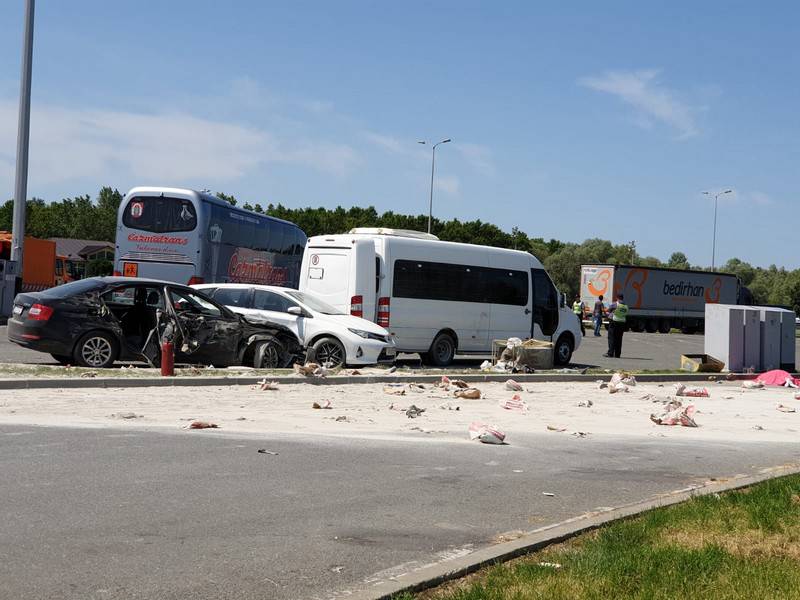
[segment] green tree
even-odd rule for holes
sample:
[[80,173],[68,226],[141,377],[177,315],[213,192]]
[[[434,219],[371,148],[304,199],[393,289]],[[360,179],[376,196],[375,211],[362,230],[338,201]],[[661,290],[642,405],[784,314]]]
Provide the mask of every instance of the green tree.
[[667,262],[667,266],[670,268],[687,270],[691,268],[690,264],[686,256],[683,252],[673,252]]

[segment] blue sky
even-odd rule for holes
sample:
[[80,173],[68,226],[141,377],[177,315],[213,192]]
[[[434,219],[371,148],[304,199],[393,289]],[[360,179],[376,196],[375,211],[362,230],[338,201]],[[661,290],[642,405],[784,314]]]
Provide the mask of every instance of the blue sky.
[[[796,44],[800,5],[789,2],[640,3],[422,2],[268,2],[39,0],[36,17],[29,194],[50,200],[86,193],[95,194],[100,186],[174,185],[221,190],[248,201],[293,206],[375,205],[378,209],[420,214],[427,211],[431,153],[416,140],[454,139],[438,149],[434,212],[439,218],[483,219],[509,230],[516,225],[531,235],[579,242],[591,236],[636,243],[641,253],[666,259],[672,251],[683,250],[694,264],[710,264],[713,202],[699,192],[731,188],[736,192],[720,199],[716,263],[735,256],[756,264],[800,267],[797,214],[800,117],[800,56]],[[0,196],[12,197],[23,0],[5,0],[0,13]]]

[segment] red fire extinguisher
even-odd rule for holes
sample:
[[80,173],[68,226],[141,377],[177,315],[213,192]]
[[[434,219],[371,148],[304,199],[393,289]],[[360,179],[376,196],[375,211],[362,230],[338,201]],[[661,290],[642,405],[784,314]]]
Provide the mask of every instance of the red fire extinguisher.
[[174,346],[172,342],[168,341],[163,341],[161,345],[161,376],[174,376]]

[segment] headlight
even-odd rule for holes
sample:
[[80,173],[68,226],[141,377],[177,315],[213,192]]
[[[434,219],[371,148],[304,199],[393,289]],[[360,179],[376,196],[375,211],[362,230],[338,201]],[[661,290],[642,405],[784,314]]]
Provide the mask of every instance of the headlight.
[[386,336],[362,330],[351,328],[347,328],[350,332],[362,338],[367,339],[375,340],[387,343],[389,340]]

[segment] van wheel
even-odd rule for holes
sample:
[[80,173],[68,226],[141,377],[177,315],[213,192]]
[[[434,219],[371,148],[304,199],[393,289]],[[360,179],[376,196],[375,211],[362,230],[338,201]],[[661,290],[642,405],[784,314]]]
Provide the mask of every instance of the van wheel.
[[556,343],[554,349],[554,364],[561,366],[568,365],[571,359],[574,347],[573,342],[570,335],[562,334]]
[[454,358],[456,349],[456,343],[452,336],[446,333],[440,333],[434,340],[427,355],[428,361],[434,365],[443,367],[451,364]]
[[76,344],[73,357],[76,365],[84,367],[99,368],[106,368],[111,366],[115,362],[118,352],[118,346],[116,341],[110,334],[100,331],[96,331],[85,334]]
[[344,366],[346,359],[346,355],[344,347],[336,338],[330,337],[323,337],[316,341],[312,346],[316,362],[321,365],[330,368]]

